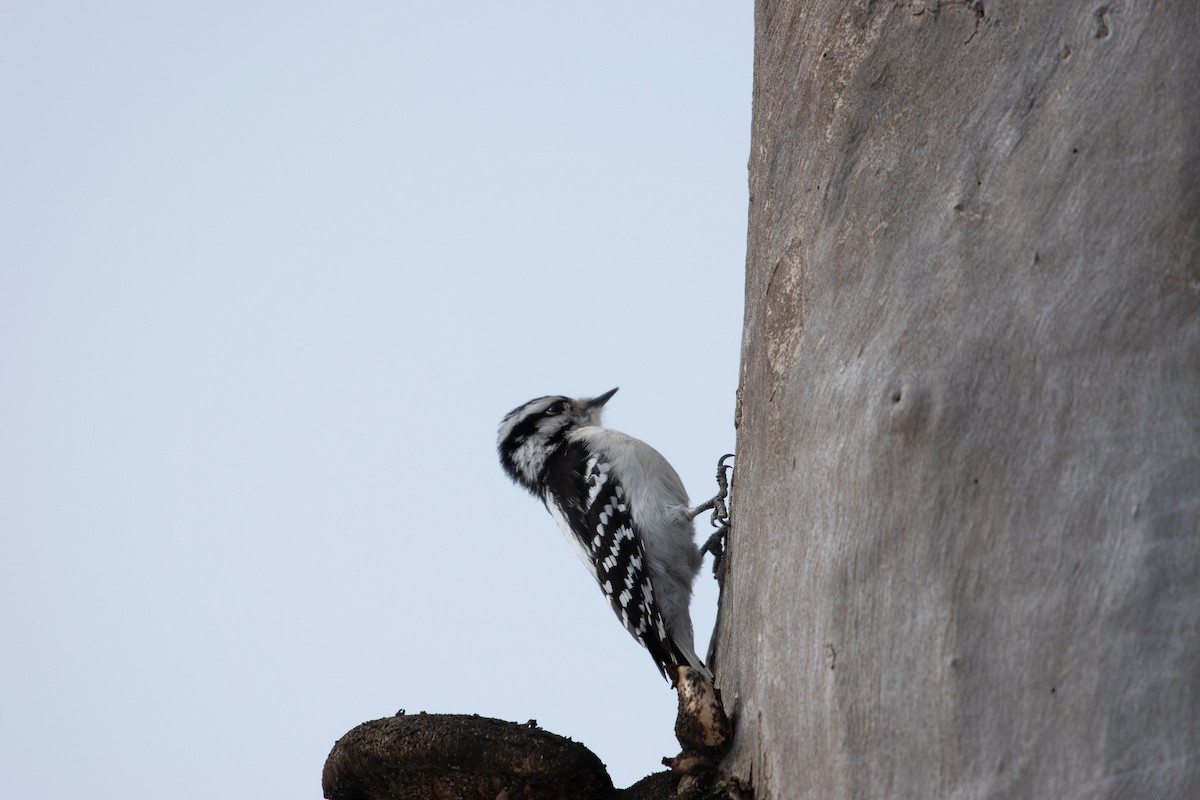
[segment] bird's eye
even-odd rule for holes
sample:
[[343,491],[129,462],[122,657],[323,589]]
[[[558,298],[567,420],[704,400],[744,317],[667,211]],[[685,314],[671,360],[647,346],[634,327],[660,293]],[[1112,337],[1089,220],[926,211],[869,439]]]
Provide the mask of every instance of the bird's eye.
[[565,404],[561,401],[556,401],[546,408],[545,414],[549,416],[555,416],[561,414],[565,409]]

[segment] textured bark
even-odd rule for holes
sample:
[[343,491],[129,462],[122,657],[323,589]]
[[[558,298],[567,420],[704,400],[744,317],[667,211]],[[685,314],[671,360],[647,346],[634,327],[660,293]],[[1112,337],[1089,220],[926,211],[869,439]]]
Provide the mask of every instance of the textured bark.
[[322,778],[323,795],[330,800],[491,800],[502,797],[536,800],[609,800],[615,793],[602,761],[583,745],[529,725],[521,725],[477,716],[420,714],[380,719],[357,726],[336,743],[326,762]]
[[330,800],[598,800],[747,800],[752,797],[735,781],[727,781],[713,769],[728,748],[729,725],[711,684],[698,671],[685,667],[679,670],[680,693],[676,729],[683,751],[672,762],[672,771],[651,774],[624,791],[615,789],[601,760],[584,745],[541,729],[532,721],[524,725],[474,715],[402,714],[360,724],[337,741],[326,760],[322,776],[323,795]]
[[750,222],[733,540],[716,644],[720,684],[737,730],[727,767],[752,779],[759,799],[875,797],[1056,798],[1200,797],[1200,46],[1200,4],[1156,2],[770,2],[757,2]]

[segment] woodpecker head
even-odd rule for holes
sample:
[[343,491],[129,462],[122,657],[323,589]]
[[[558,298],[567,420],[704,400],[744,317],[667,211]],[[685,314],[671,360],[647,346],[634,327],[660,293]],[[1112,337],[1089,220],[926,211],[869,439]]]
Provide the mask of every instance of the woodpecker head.
[[505,416],[500,425],[497,446],[502,467],[511,479],[537,496],[548,458],[564,443],[568,434],[577,428],[599,425],[602,407],[617,392],[616,388],[592,399],[549,396],[533,399],[514,409]]

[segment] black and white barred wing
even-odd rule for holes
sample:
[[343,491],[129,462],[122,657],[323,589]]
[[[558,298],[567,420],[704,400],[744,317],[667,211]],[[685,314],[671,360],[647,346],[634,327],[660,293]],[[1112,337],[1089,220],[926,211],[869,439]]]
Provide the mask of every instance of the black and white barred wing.
[[595,566],[596,578],[613,609],[626,629],[648,649],[656,664],[665,675],[664,665],[676,662],[661,614],[655,600],[653,587],[649,577],[642,540],[635,525],[627,494],[610,467],[600,456],[593,454],[587,459],[583,484],[588,492],[584,502],[586,526],[590,539],[586,545]]

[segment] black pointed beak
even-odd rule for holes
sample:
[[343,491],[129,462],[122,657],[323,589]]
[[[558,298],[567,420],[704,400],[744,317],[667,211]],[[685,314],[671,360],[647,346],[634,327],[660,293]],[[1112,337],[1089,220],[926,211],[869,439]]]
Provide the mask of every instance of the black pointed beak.
[[589,409],[602,407],[618,390],[619,386],[609,391],[590,400],[586,401],[586,405]]

